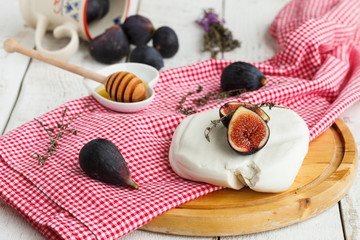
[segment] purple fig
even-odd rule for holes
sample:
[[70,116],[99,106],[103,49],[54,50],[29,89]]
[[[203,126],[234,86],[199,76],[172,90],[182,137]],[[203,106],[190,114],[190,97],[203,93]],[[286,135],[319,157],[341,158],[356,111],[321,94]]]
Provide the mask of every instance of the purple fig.
[[100,138],[92,140],[84,145],[80,151],[79,156],[79,163],[81,168],[85,173],[85,174],[94,179],[96,179],[105,183],[122,186],[127,186],[135,189],[139,188],[138,184],[134,182],[130,175],[130,171],[125,160],[117,147],[110,140]]
[[102,34],[98,36],[90,42],[89,46],[90,54],[93,58],[100,62],[108,64],[113,63],[119,61],[126,56],[127,56],[130,50],[130,45],[128,40],[120,25],[115,25],[108,29]]

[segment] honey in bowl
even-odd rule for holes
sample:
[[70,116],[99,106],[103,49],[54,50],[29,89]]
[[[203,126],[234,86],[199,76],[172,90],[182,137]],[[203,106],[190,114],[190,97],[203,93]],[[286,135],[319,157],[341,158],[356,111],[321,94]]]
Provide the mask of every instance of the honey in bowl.
[[105,85],[103,84],[99,85],[95,90],[99,95],[109,100],[128,103],[133,102],[138,102],[144,100],[146,97],[146,83],[138,78],[133,74],[129,72],[116,72],[110,76],[108,80]]
[[112,99],[111,99],[109,95],[106,91],[105,86],[102,84],[98,86],[95,90],[99,95],[109,100],[114,100]]

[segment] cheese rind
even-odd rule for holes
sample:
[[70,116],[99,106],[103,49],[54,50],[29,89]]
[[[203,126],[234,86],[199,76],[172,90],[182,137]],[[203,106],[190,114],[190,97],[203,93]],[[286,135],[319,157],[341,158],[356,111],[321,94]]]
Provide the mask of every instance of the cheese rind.
[[203,182],[235,189],[240,189],[246,185],[255,191],[266,192],[281,192],[286,190],[290,187],[294,180],[308,151],[309,139],[309,131],[307,126],[303,120],[297,114],[291,110],[282,108],[262,108],[270,117],[269,125],[270,131],[270,136],[268,142],[261,150],[254,154],[248,155],[241,155],[233,150],[229,145],[227,141],[227,129],[221,124],[214,128],[210,134],[210,142],[207,141],[204,135],[205,128],[210,125],[210,121],[219,118],[217,109],[206,111],[192,115],[184,119],[177,128],[173,136],[169,154],[170,163],[174,171],[182,177],[191,180]]

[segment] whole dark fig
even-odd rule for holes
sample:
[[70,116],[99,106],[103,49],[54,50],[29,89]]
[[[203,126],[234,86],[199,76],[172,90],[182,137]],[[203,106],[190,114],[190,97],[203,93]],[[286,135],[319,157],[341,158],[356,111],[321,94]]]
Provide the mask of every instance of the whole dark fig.
[[163,26],[163,27],[158,28],[155,32],[153,36],[153,44],[154,48],[156,48],[164,58],[169,58],[174,56],[177,52],[179,48],[179,44],[177,36],[174,30],[171,28],[167,26]]
[[79,156],[79,163],[82,170],[90,177],[109,184],[124,186],[128,186],[135,189],[139,188],[138,184],[134,182],[130,175],[130,172],[126,162],[117,147],[110,140],[100,138],[92,140],[84,145],[80,151]]
[[98,36],[90,42],[89,47],[90,55],[96,60],[100,62],[108,64],[113,63],[119,61],[123,58],[128,55],[130,49],[130,45],[128,40],[120,25],[115,25],[108,29],[102,34]]
[[155,31],[155,29],[153,25],[149,19],[141,15],[132,15],[127,18],[122,25],[123,28],[131,44],[138,46],[147,44],[149,42]]
[[95,20],[101,19],[108,11],[109,9],[109,0],[88,0],[87,3],[86,10],[86,14],[87,24],[89,24]]
[[226,103],[220,107],[219,111],[219,115],[222,120],[223,125],[226,127],[228,127],[230,121],[234,113],[239,106],[245,107],[246,108],[256,113],[267,123],[270,119],[270,117],[259,107],[255,105],[249,103],[241,102],[228,102]]
[[241,154],[247,155],[252,154],[258,151],[265,146],[269,138],[270,132],[269,128],[266,122],[256,113],[244,107],[239,106],[234,113],[229,123],[228,127],[227,138],[230,146],[237,152]]
[[241,89],[241,90],[250,91],[257,90],[266,84],[266,79],[260,70],[253,65],[248,63],[238,61],[240,62],[235,62],[225,67],[221,75],[221,88],[223,91],[227,91]]
[[131,53],[129,60],[130,62],[134,62],[143,63],[152,66],[158,70],[162,68],[164,66],[163,59],[160,53],[154,48],[146,45],[142,45],[135,48]]

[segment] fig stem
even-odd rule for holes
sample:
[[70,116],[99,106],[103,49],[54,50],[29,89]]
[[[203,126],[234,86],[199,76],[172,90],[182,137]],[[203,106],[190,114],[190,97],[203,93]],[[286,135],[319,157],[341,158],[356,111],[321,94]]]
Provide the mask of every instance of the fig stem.
[[130,177],[127,183],[128,185],[136,190],[140,189],[139,188],[139,185],[131,178]]
[[267,79],[266,78],[262,78],[261,81],[261,85],[263,86],[267,84]]

